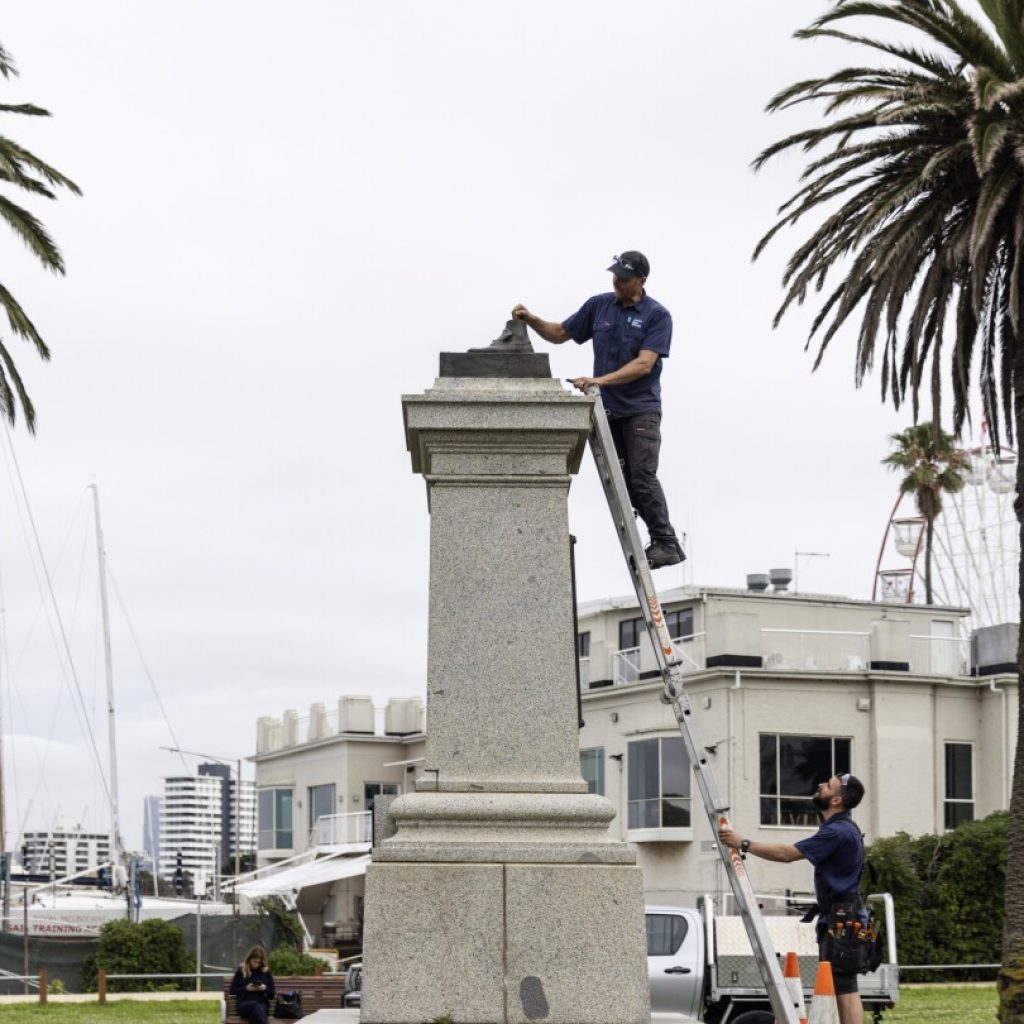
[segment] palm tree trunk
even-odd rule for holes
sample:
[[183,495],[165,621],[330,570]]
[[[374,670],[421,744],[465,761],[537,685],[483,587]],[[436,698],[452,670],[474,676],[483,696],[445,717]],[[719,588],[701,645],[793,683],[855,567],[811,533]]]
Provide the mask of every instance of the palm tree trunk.
[[926,519],[925,554],[925,580],[926,602],[930,606],[933,602],[932,575],[932,552],[934,525],[934,518],[929,515]]
[[[999,1005],[998,1017],[1001,1024],[1024,1024],[1024,869],[1024,734],[1024,702],[1020,698],[1020,682],[1024,667],[1024,631],[1018,629],[1018,735],[1013,774],[1008,827],[1008,853],[1004,907],[1002,966],[998,979]],[[1018,450],[1015,508],[1021,535],[1021,559],[1019,577],[1019,596],[1024,610],[1024,453],[1021,448],[1024,437],[1024,336],[1017,334],[1014,361],[1014,411],[1016,442]]]

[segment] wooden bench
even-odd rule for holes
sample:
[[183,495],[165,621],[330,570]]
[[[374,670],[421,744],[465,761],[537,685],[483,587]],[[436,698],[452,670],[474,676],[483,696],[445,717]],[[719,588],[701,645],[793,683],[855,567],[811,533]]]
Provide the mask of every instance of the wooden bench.
[[[290,991],[301,991],[303,1012],[306,1016],[320,1009],[341,1009],[345,986],[345,974],[332,975],[306,976],[295,977],[283,976],[274,978],[275,989],[278,993]],[[225,977],[223,989],[226,1006],[226,1024],[247,1024],[246,1020],[237,1014],[236,999],[230,994],[231,978]],[[274,1001],[270,1002],[270,1015],[273,1020]]]

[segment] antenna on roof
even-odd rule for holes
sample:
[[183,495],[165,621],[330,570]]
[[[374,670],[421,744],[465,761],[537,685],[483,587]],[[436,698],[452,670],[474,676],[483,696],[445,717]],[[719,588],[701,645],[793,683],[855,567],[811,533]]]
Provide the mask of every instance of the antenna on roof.
[[798,578],[799,574],[799,566],[801,558],[829,558],[831,553],[827,553],[804,551],[794,551],[794,568],[793,593],[799,592]]

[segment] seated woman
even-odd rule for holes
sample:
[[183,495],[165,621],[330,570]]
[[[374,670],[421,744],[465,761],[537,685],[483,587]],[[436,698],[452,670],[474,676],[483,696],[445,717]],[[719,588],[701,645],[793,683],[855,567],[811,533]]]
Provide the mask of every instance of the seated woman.
[[235,996],[238,1015],[255,1024],[268,1024],[270,1002],[275,996],[274,980],[269,968],[265,949],[258,945],[250,950],[244,962],[236,971],[231,984],[230,991]]

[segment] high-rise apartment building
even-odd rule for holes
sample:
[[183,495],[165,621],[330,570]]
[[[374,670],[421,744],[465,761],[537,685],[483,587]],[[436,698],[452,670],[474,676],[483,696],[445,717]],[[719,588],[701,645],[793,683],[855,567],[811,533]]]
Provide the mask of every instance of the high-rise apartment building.
[[173,878],[180,854],[182,868],[192,876],[194,889],[197,893],[206,892],[214,877],[230,864],[237,850],[241,856],[255,853],[255,788],[252,782],[242,781],[240,805],[237,809],[240,820],[240,842],[235,833],[237,785],[226,764],[200,764],[197,775],[165,777],[159,820],[159,872],[163,877]]
[[22,842],[24,850],[23,864],[27,873],[61,878],[96,869],[110,860],[110,834],[86,832],[79,826],[57,821],[51,830],[24,833]]

